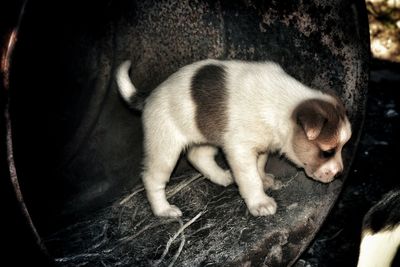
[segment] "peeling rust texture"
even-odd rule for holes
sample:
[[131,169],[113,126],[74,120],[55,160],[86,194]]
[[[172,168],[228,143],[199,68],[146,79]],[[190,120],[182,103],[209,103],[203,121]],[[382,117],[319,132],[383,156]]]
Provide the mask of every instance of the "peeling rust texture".
[[360,88],[364,88],[367,81],[366,65],[368,40],[366,29],[360,29],[365,23],[356,4],[343,1],[299,1],[294,3],[283,1],[270,1],[248,1],[145,1],[137,3],[135,13],[118,22],[118,58],[124,59],[128,57],[134,60],[132,75],[139,87],[151,90],[178,68],[194,61],[206,58],[241,59],[250,60],[271,60],[279,63],[292,75],[306,84],[321,90],[330,89],[340,94],[350,115],[355,116],[363,112],[363,103],[365,96]]
[[[46,165],[55,167],[44,172],[36,166],[42,165],[35,151],[46,151],[47,140],[39,133],[32,142],[20,143],[16,140],[20,166],[35,166],[37,179],[29,179],[25,171],[25,181],[36,181],[27,188],[31,197],[44,188],[53,188],[43,202],[32,200],[32,205],[47,225],[72,214],[85,219],[48,236],[46,245],[61,266],[85,265],[92,266],[148,266],[155,263],[167,267],[172,261],[177,266],[287,266],[293,264],[312,239],[335,202],[350,167],[362,125],[368,79],[368,30],[362,2],[344,0],[284,1],[227,0],[215,1],[142,0],[138,1],[101,1],[85,8],[67,1],[63,2],[63,8],[69,12],[68,16],[50,13],[42,14],[44,19],[50,14],[52,26],[59,30],[49,31],[39,23],[29,23],[43,12],[40,3],[32,3],[28,12],[37,12],[27,17],[25,40],[21,35],[20,63],[14,73],[14,84],[21,84],[14,96],[15,109],[30,110],[32,118],[40,104],[52,96],[50,103],[56,108],[49,120],[41,120],[42,114],[34,118],[35,123],[51,130],[54,143],[49,151],[59,148],[54,158],[47,157]],[[115,199],[122,199],[126,190],[140,184],[142,138],[139,117],[129,112],[118,96],[114,79],[115,67],[128,58],[132,61],[131,78],[139,89],[148,93],[180,67],[204,58],[236,59],[262,61],[269,60],[279,63],[290,74],[302,82],[317,89],[336,91],[344,102],[353,125],[353,138],[344,150],[345,176],[329,184],[322,184],[307,178],[281,158],[273,157],[266,168],[285,183],[285,187],[277,191],[268,192],[278,203],[277,215],[257,218],[250,216],[235,186],[230,186],[225,189],[201,179],[185,187],[169,200],[181,208],[184,214],[182,221],[165,221],[153,217],[143,191],[139,192],[123,204],[108,204]],[[167,242],[180,227],[199,214],[203,214],[178,235],[164,255]],[[23,132],[29,132],[27,113],[16,116],[16,128]],[[34,62],[43,62],[50,78],[43,77],[42,68],[35,68]],[[181,162],[174,175],[179,177],[188,167]],[[178,186],[184,179],[172,179],[171,188]],[[29,88],[42,88],[33,94]],[[104,208],[92,214],[94,207]],[[53,208],[47,199],[54,199]],[[41,147],[34,149],[39,142]]]

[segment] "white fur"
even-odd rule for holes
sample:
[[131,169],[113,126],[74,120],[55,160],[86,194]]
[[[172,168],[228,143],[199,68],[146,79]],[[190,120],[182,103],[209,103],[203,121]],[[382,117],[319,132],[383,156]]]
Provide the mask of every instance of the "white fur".
[[121,64],[117,70],[118,75],[116,75],[116,81],[121,95],[125,100],[129,102],[131,97],[135,95],[137,91],[133,84],[131,82],[129,76],[129,70],[131,65],[131,61],[125,61],[125,62]]
[[218,151],[219,150],[215,147],[207,145],[203,145],[201,146],[197,146],[191,147],[188,153],[188,158],[192,165],[197,169],[205,176],[213,182],[222,186],[227,186],[233,183],[233,178],[229,170],[224,170],[220,167],[218,165],[215,161],[215,157]]
[[[228,99],[227,108],[228,120],[223,139],[223,149],[240,192],[251,213],[256,216],[275,214],[277,205],[274,200],[263,192],[263,184],[271,184],[271,178],[261,174],[267,160],[267,152],[280,151],[298,166],[303,166],[295,154],[291,142],[294,128],[291,116],[294,109],[302,101],[313,98],[334,102],[333,97],[305,86],[288,75],[276,64],[270,62],[262,63],[254,63],[234,61],[203,60],[182,68],[157,87],[147,99],[143,114],[145,157],[143,179],[149,201],[154,213],[159,216],[176,217],[182,214],[178,208],[168,203],[165,196],[165,186],[182,150],[189,148],[188,157],[195,167],[213,182],[225,186],[233,182],[231,172],[222,170],[215,162],[216,147],[200,145],[208,142],[197,127],[195,119],[195,107],[190,91],[192,77],[200,67],[209,64],[223,65],[227,74],[226,81]],[[117,71],[117,80],[122,97],[129,100],[137,91],[128,77],[129,65],[125,61]],[[332,173],[340,167],[330,165],[326,167]]]
[[360,248],[359,258],[357,267],[390,267],[393,259],[399,247],[400,243],[400,226],[398,226],[391,230],[384,230],[375,234],[367,233],[363,236]]

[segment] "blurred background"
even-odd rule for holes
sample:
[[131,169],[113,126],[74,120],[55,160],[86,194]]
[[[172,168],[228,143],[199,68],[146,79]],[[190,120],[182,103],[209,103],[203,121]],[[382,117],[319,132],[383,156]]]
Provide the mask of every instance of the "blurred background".
[[[311,245],[298,262],[296,266],[320,267],[325,266],[356,266],[357,262],[363,215],[386,194],[390,190],[400,187],[399,179],[400,123],[399,111],[400,93],[400,0],[366,0],[369,21],[371,53],[370,80],[365,121],[362,136],[351,172],[348,177],[338,201]],[[392,266],[400,266],[399,252]]]

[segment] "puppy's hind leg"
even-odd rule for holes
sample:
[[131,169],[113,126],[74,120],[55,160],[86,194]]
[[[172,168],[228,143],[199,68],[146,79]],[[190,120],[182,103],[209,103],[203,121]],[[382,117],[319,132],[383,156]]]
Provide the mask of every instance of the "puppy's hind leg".
[[166,197],[165,188],[167,183],[179,157],[181,151],[184,146],[175,140],[172,140],[163,138],[161,139],[154,136],[146,139],[145,144],[145,154],[143,178],[144,186],[146,190],[148,201],[149,201],[153,212],[156,216],[165,217],[180,217],[182,214],[181,210],[177,207],[169,204]]
[[219,185],[223,186],[227,186],[233,183],[233,179],[231,174],[229,170],[225,170],[220,167],[215,161],[215,157],[218,151],[216,147],[211,146],[207,145],[203,145],[199,146],[195,146],[191,147],[187,154],[189,160],[195,168],[211,181]]

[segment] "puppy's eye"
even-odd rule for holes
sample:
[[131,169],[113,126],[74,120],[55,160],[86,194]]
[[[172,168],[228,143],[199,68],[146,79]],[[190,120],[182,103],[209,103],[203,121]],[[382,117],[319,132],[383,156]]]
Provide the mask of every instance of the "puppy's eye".
[[335,149],[331,149],[329,150],[323,151],[322,149],[321,153],[323,158],[330,158],[334,156],[335,154]]

